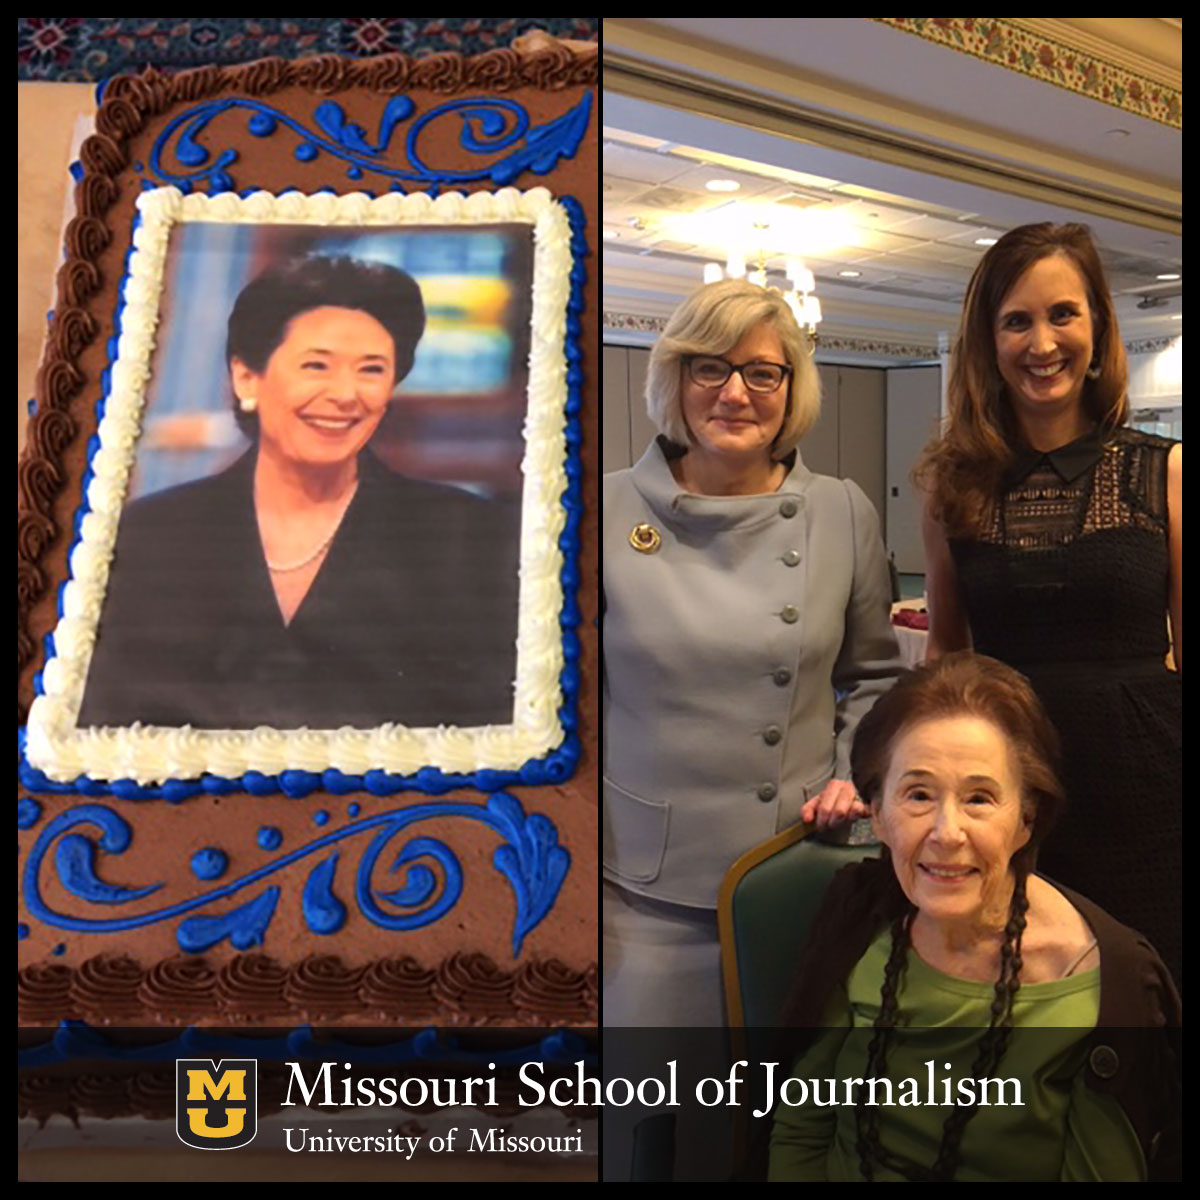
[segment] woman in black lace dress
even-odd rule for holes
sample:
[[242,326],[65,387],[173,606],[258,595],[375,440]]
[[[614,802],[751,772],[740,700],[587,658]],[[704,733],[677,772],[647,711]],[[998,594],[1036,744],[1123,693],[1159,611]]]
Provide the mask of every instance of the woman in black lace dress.
[[[1045,224],[1014,228],[987,252],[970,281],[949,384],[949,417],[942,436],[926,450],[916,474],[926,494],[925,537],[931,656],[968,646],[1016,666],[1031,680],[1061,733],[1068,809],[1039,857],[1039,870],[1101,904],[1122,922],[1144,933],[1181,981],[1182,706],[1181,565],[1182,446],[1127,427],[1126,360],[1100,261],[1086,226]],[[1175,670],[1168,669],[1168,621]]]

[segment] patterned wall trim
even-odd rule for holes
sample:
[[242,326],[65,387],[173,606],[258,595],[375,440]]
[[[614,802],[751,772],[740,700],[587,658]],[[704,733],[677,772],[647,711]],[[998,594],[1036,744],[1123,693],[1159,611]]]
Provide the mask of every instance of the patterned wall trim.
[[1182,334],[1163,337],[1150,338],[1131,341],[1126,341],[1124,345],[1126,352],[1130,354],[1145,353],[1155,353],[1165,350],[1175,343]]
[[399,51],[415,56],[446,52],[471,55],[510,45],[515,37],[537,28],[563,39],[597,40],[599,19],[594,17],[516,18],[275,18],[267,17],[183,18],[96,18],[32,17],[17,19],[18,80],[97,82],[124,71],[137,71],[149,65],[165,71],[189,69],[210,64],[234,65],[269,56],[293,59],[322,54],[363,57]]
[[[936,359],[938,352],[935,343],[900,343],[881,340],[821,334],[819,340],[819,350],[857,353],[901,359]],[[602,314],[604,330],[619,332],[662,333],[668,318],[606,311]]]
[[631,332],[661,333],[665,326],[667,318],[603,311],[603,327],[608,330]]
[[[819,345],[820,350],[851,352],[906,359],[919,358],[931,359],[938,356],[937,344],[895,343],[886,341],[821,335]],[[668,318],[604,311],[603,316],[603,329],[622,332],[661,333]],[[1124,344],[1127,353],[1150,353],[1166,350],[1180,335],[1127,341]]]
[[1097,100],[1124,111],[1182,130],[1182,90],[1171,88],[1153,79],[1066,44],[1019,27],[1013,20],[998,18],[916,18],[884,17],[870,19],[1051,84]]

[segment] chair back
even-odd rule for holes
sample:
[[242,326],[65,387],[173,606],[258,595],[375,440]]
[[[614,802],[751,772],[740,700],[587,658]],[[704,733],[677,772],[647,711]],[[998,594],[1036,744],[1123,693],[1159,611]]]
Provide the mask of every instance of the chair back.
[[793,826],[739,858],[727,873],[718,897],[718,919],[727,1010],[731,1027],[767,1029],[777,1025],[792,984],[795,967],[829,883],[840,867],[878,854],[874,845],[836,845],[813,840],[811,826]]

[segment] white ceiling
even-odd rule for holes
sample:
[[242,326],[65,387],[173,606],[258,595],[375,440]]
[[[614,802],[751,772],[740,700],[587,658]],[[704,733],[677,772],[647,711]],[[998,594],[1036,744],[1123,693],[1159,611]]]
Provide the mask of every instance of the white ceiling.
[[[609,92],[604,107],[604,306],[607,312],[663,316],[701,280],[702,265],[740,247],[755,266],[760,250],[769,270],[782,271],[786,257],[802,248],[825,313],[822,336],[932,346],[954,334],[966,282],[984,249],[975,240],[1033,220],[1086,220],[1100,243],[1126,341],[1181,333],[1182,282],[1158,282],[1154,275],[1181,270],[1181,239],[1154,229],[1103,218],[717,120]],[[629,23],[652,34],[653,57],[622,44],[623,21],[614,40],[628,57],[668,62],[691,74],[718,61],[705,49],[719,37],[739,88],[754,80],[803,80],[810,112],[813,96],[834,102],[840,93],[858,121],[883,103],[895,128],[920,122],[925,139],[962,146],[999,164],[1028,138],[1031,154],[1056,162],[1055,173],[1069,184],[1102,171],[1108,183],[1142,173],[1157,200],[1179,194],[1181,135],[1173,130],[860,18],[738,21],[691,18]],[[808,244],[804,222],[814,214],[843,225],[833,244]],[[736,193],[711,193],[704,185],[713,177],[738,181]],[[1146,295],[1166,298],[1166,306],[1148,310],[1137,306]],[[853,269],[862,275],[850,281],[837,273]]]

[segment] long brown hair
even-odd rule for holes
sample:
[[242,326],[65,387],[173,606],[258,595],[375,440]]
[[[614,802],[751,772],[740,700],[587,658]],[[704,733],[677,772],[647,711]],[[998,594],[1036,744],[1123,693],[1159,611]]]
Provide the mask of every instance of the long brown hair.
[[1099,376],[1085,379],[1082,398],[1084,411],[1105,436],[1128,420],[1126,358],[1102,265],[1087,225],[1044,222],[1011,229],[988,250],[976,268],[967,289],[959,334],[953,351],[948,391],[948,417],[940,436],[927,446],[913,474],[918,487],[929,497],[932,514],[950,536],[975,536],[984,529],[1019,440],[1019,430],[998,369],[996,354],[996,318],[1002,301],[1022,275],[1041,258],[1062,254],[1078,268],[1086,285],[1093,326],[1093,369]]

